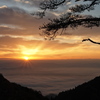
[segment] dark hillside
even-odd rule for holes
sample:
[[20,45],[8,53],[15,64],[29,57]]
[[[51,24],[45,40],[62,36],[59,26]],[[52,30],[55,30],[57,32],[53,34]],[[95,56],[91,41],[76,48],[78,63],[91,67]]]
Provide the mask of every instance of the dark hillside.
[[58,96],[53,100],[100,100],[100,77],[96,77],[96,78],[88,82],[78,86],[74,89],[73,89],[59,93]]
[[12,83],[8,81],[8,80],[4,78],[2,74],[0,74],[0,100],[46,100],[42,95],[41,93],[34,90],[30,89],[26,87],[24,87],[15,83]]
[[[50,95],[45,97],[43,96],[42,95],[40,92],[30,89],[26,87],[24,87],[15,83],[12,83],[8,81],[8,80],[4,78],[2,74],[0,74],[0,100],[48,100],[45,98],[49,98],[49,100],[50,100],[52,96],[50,98]],[[54,98],[53,96],[52,100],[100,100],[100,77],[96,77],[96,78],[90,81],[76,87],[76,88],[66,91],[59,93],[58,96],[57,96]]]

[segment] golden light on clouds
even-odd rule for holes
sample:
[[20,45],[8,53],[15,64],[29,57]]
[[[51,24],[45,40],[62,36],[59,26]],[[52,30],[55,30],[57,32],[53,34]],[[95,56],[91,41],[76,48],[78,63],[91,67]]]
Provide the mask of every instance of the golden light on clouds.
[[36,54],[39,50],[37,49],[32,49],[28,48],[30,49],[24,47],[22,51],[22,54],[25,55],[32,55]]
[[[20,51],[20,55],[22,59],[24,58],[24,59],[28,60],[29,59],[36,59],[36,54],[40,51],[38,50],[40,49],[36,48],[31,47],[33,48],[30,47],[30,48],[26,46],[20,45],[19,47]],[[24,57],[23,57],[23,56],[24,56]]]
[[[98,47],[98,45],[93,44],[89,42],[81,42],[82,38],[80,37],[72,36],[67,38],[66,37],[62,37],[54,40],[53,41],[37,40],[31,40],[33,39],[29,40],[23,39],[24,37],[22,39],[20,38],[18,39],[17,38],[19,37],[17,37],[13,39],[12,38],[14,37],[10,37],[11,43],[13,44],[8,44],[2,47],[4,48],[1,48],[0,57],[3,58],[8,58],[21,59],[25,60],[40,59],[98,59],[100,58],[99,54],[100,56],[100,47]],[[8,36],[7,38],[6,36],[6,41],[9,40]],[[19,41],[19,40],[20,39],[20,41],[21,42],[16,42]],[[4,39],[3,37],[2,42]]]
[[[6,38],[2,37],[0,41],[4,41],[4,39],[8,42],[3,42],[8,44],[7,45],[3,44],[0,46],[2,47],[0,52],[0,58],[8,58],[21,59],[25,60],[40,59],[100,59],[100,47],[98,47],[98,45],[93,44],[89,42],[83,42],[81,41],[83,37],[70,36],[70,37],[61,36],[59,39],[59,37],[56,39],[52,41],[38,40],[40,39],[36,40],[32,40],[32,39],[27,40],[25,36],[25,39],[21,38],[22,37],[17,37],[13,39],[13,37],[4,37]],[[8,41],[8,40],[10,40],[10,45]],[[19,41],[20,39],[20,43]],[[28,39],[28,36],[27,37]]]

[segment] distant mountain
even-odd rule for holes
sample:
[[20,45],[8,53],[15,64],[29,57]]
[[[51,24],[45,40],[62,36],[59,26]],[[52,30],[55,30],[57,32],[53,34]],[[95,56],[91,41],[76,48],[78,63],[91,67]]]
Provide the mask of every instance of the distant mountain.
[[100,76],[98,77],[97,77],[94,79],[81,85],[80,85],[73,89],[59,93],[57,97],[56,95],[56,98],[52,100],[100,100]]
[[30,89],[26,87],[24,87],[15,83],[12,83],[8,81],[8,80],[4,78],[2,74],[0,74],[0,100],[45,100],[47,99],[43,96],[42,95],[41,93],[34,90]]

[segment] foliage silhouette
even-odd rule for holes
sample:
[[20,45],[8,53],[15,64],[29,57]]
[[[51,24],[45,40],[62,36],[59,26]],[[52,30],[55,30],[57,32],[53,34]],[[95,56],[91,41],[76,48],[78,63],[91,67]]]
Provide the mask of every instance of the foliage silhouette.
[[[46,39],[50,39],[50,40],[55,38],[59,33],[57,32],[60,30],[62,30],[61,35],[63,32],[63,31],[70,27],[71,28],[73,29],[78,27],[81,26],[88,28],[91,28],[97,26],[95,27],[99,27],[100,25],[100,17],[96,17],[92,15],[83,15],[82,13],[86,11],[96,10],[95,9],[95,7],[100,4],[100,0],[75,0],[75,2],[79,3],[77,2],[83,1],[82,4],[78,5],[78,4],[73,7],[69,7],[70,13],[68,11],[65,15],[64,13],[60,18],[51,19],[53,20],[50,19],[50,22],[46,24],[42,24],[44,25],[39,28],[43,30],[43,33],[41,33],[45,38]],[[40,8],[44,11],[39,14],[41,15],[41,13],[43,13],[43,16],[40,17],[46,16],[45,15],[46,10],[51,9],[49,10],[54,9],[56,9],[61,5],[65,4],[72,1],[73,0],[44,0],[44,1],[40,3]],[[86,4],[83,4],[83,2],[86,2]],[[91,43],[96,43],[94,42],[93,42]],[[98,16],[100,16],[99,14]]]

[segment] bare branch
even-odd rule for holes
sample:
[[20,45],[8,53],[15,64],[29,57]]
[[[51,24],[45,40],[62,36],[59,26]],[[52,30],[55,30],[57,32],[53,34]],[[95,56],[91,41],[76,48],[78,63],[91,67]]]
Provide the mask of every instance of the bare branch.
[[92,40],[89,38],[87,39],[83,39],[82,42],[87,41],[89,41],[95,44],[99,44],[100,46],[100,42],[96,42]]

